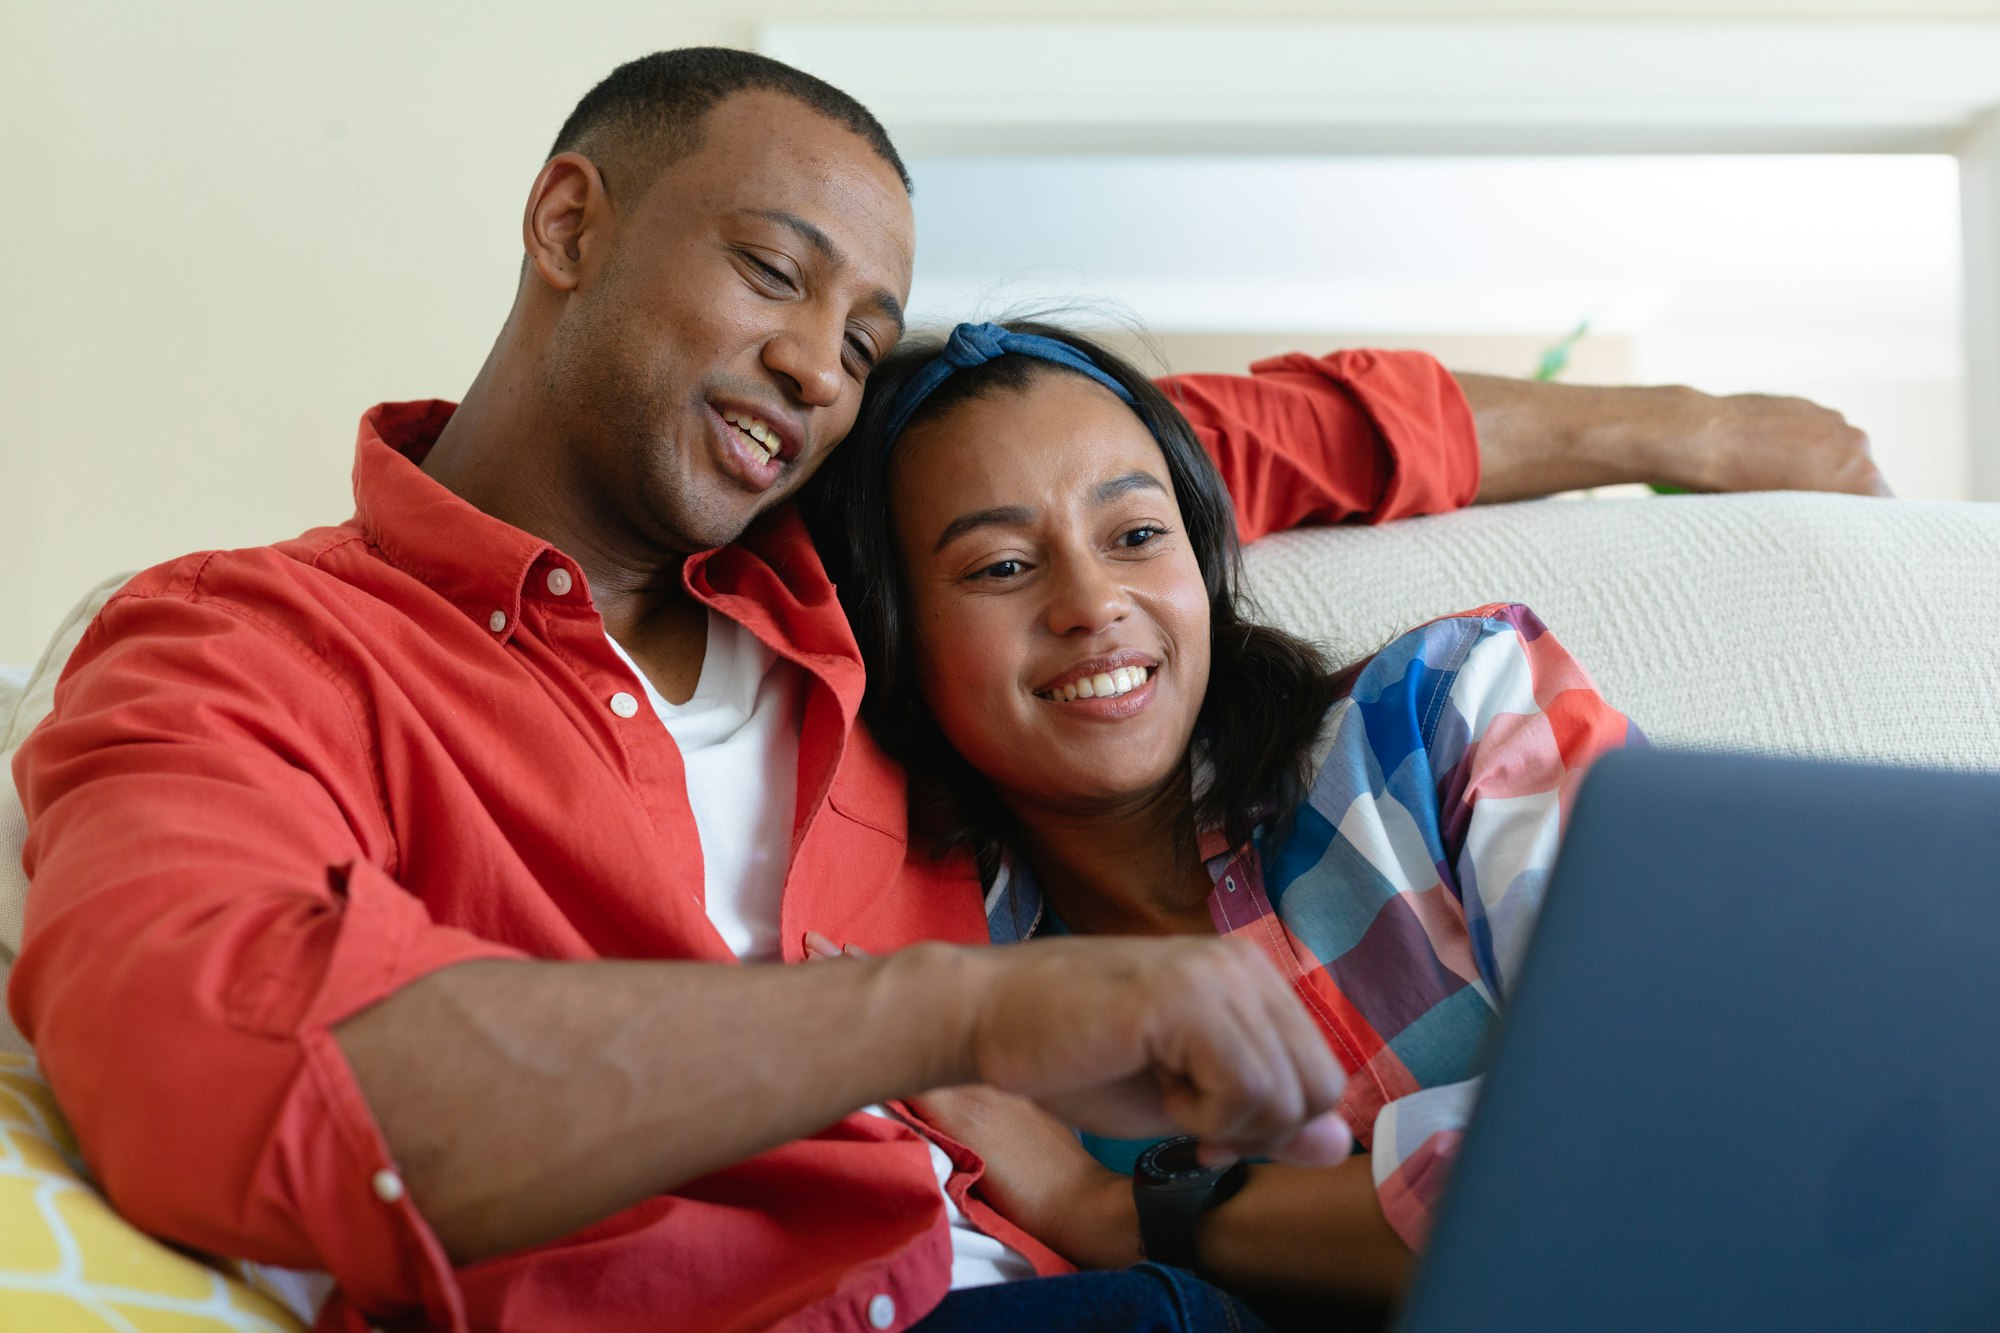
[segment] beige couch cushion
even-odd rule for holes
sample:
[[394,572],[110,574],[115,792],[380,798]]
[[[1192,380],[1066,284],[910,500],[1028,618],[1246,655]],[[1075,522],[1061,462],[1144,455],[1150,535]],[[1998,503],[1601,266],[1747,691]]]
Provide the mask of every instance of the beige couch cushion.
[[2000,505],[1880,500],[1801,493],[1538,502],[1489,507],[1380,527],[1300,531],[1260,541],[1245,554],[1251,586],[1272,620],[1356,656],[1430,616],[1495,601],[1528,603],[1592,673],[1606,695],[1661,745],[2000,770],[2000,643],[1991,618],[2000,601]]

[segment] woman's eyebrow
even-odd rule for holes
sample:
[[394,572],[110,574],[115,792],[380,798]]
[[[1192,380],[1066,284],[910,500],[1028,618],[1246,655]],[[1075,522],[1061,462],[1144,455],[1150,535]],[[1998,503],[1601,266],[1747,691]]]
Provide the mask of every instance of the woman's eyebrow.
[[989,526],[1015,527],[1028,525],[1034,518],[1034,511],[1022,505],[1007,505],[973,511],[960,516],[947,525],[934,545],[934,553],[940,551],[952,541],[970,531]]
[[1167,487],[1151,473],[1141,470],[1136,470],[1101,483],[1092,494],[1095,504],[1101,505],[1135,491],[1149,489],[1167,493]]
[[[951,521],[936,541],[933,551],[937,552],[962,535],[983,527],[1013,527],[1026,526],[1034,521],[1035,511],[1023,505],[1005,505],[969,512]],[[1168,495],[1167,486],[1150,472],[1135,470],[1101,483],[1092,491],[1093,504],[1102,505],[1134,491],[1151,490]]]

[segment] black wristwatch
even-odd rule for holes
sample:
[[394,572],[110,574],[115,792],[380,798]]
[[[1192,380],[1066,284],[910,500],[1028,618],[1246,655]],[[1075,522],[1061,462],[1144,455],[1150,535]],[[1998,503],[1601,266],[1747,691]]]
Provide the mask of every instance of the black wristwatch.
[[1134,1165],[1133,1184],[1143,1252],[1147,1260],[1199,1271],[1195,1231],[1201,1215],[1238,1193],[1247,1180],[1248,1164],[1240,1160],[1224,1166],[1203,1166],[1196,1158],[1197,1136],[1183,1136],[1162,1141],[1145,1150]]

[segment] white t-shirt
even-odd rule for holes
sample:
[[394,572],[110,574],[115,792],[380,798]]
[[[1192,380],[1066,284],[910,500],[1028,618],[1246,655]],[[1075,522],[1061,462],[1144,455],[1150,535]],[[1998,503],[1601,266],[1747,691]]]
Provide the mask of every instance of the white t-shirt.
[[[723,940],[745,962],[774,962],[780,958],[780,905],[794,827],[799,737],[806,678],[801,668],[780,658],[739,623],[709,611],[705,657],[695,692],[684,704],[670,704],[615,639],[610,642],[643,687],[648,700],[680,750],[703,857],[706,912]],[[978,1230],[947,1194],[945,1200],[953,1244],[952,1289],[1034,1276],[1032,1266],[1018,1252]],[[927,1144],[941,1192],[951,1172],[950,1161],[938,1146]],[[899,1120],[887,1107],[870,1106],[868,1112]]]
[[799,667],[784,661],[738,623],[710,611],[704,664],[694,693],[684,704],[669,703],[615,638],[610,642],[642,685],[649,702],[680,750],[703,859],[706,912],[724,941],[746,963],[779,960],[780,900],[789,860],[796,793],[798,744],[805,680]]

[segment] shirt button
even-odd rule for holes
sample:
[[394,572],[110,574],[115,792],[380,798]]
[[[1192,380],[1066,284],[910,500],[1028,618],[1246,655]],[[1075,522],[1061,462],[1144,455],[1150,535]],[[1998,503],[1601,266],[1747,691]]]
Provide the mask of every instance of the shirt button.
[[395,1203],[404,1196],[404,1185],[396,1171],[385,1169],[375,1173],[372,1179],[372,1187],[378,1198],[386,1203]]
[[571,591],[573,584],[572,576],[566,569],[558,566],[550,570],[545,580],[550,594],[559,597],[565,596]]
[[1237,888],[1236,882],[1233,876],[1225,878],[1225,886],[1228,892],[1235,892]]
[[499,634],[505,630],[507,623],[507,617],[504,611],[495,609],[489,617],[488,623],[491,631]]
[[888,1330],[896,1320],[896,1303],[890,1295],[884,1293],[875,1295],[869,1302],[867,1309],[868,1321],[873,1328],[879,1330]]
[[637,714],[638,710],[637,700],[629,693],[621,691],[613,695],[609,702],[612,711],[621,718],[632,718]]

